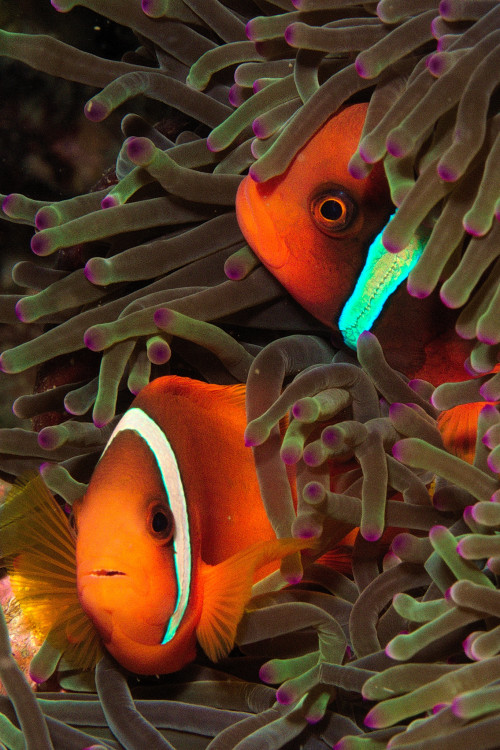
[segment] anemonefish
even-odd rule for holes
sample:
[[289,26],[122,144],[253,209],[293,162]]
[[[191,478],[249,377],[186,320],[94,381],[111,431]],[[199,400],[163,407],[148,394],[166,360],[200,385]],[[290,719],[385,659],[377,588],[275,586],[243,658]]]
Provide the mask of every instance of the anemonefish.
[[[381,232],[394,211],[382,162],[376,163],[367,178],[356,179],[349,173],[348,165],[360,139],[368,104],[358,103],[336,112],[299,151],[284,173],[265,182],[255,182],[250,175],[244,178],[237,193],[236,206],[240,228],[252,250],[297,302],[331,330],[334,344],[355,349],[357,338],[364,330],[373,330],[381,344],[389,364],[410,378],[422,378],[436,386],[444,382],[467,379],[463,363],[470,353],[471,342],[460,339],[454,329],[457,311],[444,308],[436,292],[425,299],[410,297],[403,282],[422,250],[425,237],[420,238],[411,252],[396,255],[385,252],[380,240]],[[449,449],[471,461],[474,451],[477,415],[483,403],[458,408],[441,419],[443,438]]]
[[99,648],[88,644],[98,634],[102,643],[123,667],[141,675],[174,672],[195,658],[197,641],[214,662],[230,651],[254,582],[278,567],[280,558],[311,546],[311,541],[290,538],[277,540],[266,515],[260,495],[252,454],[244,445],[243,435],[245,427],[244,386],[219,386],[174,376],[157,378],[140,392],[113,432],[96,467],[84,496],[73,504],[76,535],[38,475],[14,491],[0,515],[1,555],[9,559],[14,591],[38,628],[57,635],[55,646],[61,649],[62,633],[74,646],[73,665],[89,667]]

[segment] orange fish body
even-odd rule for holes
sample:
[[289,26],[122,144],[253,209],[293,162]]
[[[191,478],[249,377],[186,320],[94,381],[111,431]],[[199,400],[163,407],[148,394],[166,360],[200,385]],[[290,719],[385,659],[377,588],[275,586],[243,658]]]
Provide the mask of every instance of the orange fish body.
[[174,672],[195,658],[197,639],[212,660],[229,651],[253,581],[278,567],[277,559],[311,545],[301,540],[276,540],[261,500],[252,453],[244,447],[243,436],[245,426],[244,387],[211,385],[169,375],[154,381],[142,390],[116,428],[94,472],[85,496],[74,505],[77,527],[77,587],[81,605],[97,629],[107,649],[123,666],[139,674]]

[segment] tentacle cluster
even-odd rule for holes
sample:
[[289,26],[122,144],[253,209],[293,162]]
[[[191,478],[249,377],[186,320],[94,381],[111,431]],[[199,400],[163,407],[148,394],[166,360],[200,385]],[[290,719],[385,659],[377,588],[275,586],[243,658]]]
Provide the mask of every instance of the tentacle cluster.
[[[339,106],[357,97],[371,100],[364,130],[349,167],[354,176],[365,176],[375,161],[383,160],[397,213],[384,231],[384,244],[391,253],[403,249],[417,231],[430,235],[425,250],[408,278],[409,293],[426,297],[440,281],[443,303],[462,309],[456,328],[462,337],[479,340],[468,363],[472,374],[487,374],[496,366],[500,347],[498,225],[498,2],[459,0],[381,0],[377,6],[342,0],[142,0],[84,0],[83,5],[135,31],[141,45],[121,61],[110,61],[79,51],[52,37],[1,32],[0,53],[33,67],[98,89],[84,110],[97,127],[113,110],[139,95],[159,102],[174,126],[152,125],[133,113],[122,118],[123,141],[113,175],[93,192],[54,204],[17,195],[3,196],[2,217],[35,227],[32,249],[37,259],[21,261],[13,270],[13,279],[27,293],[0,297],[0,319],[9,324],[21,319],[36,332],[31,340],[2,353],[1,368],[12,375],[38,367],[37,392],[17,399],[13,410],[37,429],[0,430],[0,470],[12,477],[39,465],[48,485],[69,503],[80,496],[117,419],[148,379],[169,371],[193,374],[214,382],[247,382],[247,445],[253,449],[264,503],[276,533],[319,538],[313,557],[285,559],[286,577],[303,581],[286,589],[279,572],[260,583],[238,630],[238,650],[214,671],[202,665],[147,689],[136,686],[133,702],[123,674],[106,658],[96,674],[98,699],[48,694],[35,701],[12,659],[6,629],[0,628],[0,676],[11,700],[2,700],[0,739],[8,748],[28,748],[143,747],[146,734],[151,747],[276,748],[296,740],[305,748],[420,747],[495,746],[500,718],[498,687],[500,624],[498,620],[500,415],[492,405],[480,412],[474,466],[447,452],[435,422],[440,410],[480,398],[498,400],[500,375],[436,389],[420,380],[408,383],[388,366],[373,336],[360,337],[357,358],[332,351],[320,326],[300,309],[246,247],[233,210],[234,193],[247,168],[258,181],[282,173],[300,148]],[[336,565],[348,546],[350,573],[339,573],[322,554],[333,548]],[[71,11],[73,0],[57,0],[56,10]]]

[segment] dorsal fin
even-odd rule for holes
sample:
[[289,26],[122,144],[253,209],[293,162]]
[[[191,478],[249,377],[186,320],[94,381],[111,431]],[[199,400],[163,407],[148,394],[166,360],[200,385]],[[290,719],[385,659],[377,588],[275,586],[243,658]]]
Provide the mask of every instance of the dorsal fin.
[[204,651],[212,661],[216,661],[229,653],[234,644],[237,627],[242,617],[245,607],[251,596],[251,590],[256,570],[274,560],[278,560],[288,555],[312,546],[314,542],[310,539],[306,540],[287,538],[260,542],[252,545],[215,566],[205,565],[202,570],[203,580],[203,601],[201,618],[196,631],[198,640]]

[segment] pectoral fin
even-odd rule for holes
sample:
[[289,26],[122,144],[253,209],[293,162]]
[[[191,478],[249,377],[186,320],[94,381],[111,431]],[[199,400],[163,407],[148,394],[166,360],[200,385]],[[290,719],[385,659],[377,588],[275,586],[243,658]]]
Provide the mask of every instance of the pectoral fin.
[[314,542],[310,540],[288,538],[256,543],[215,566],[204,566],[203,571],[203,604],[201,617],[196,631],[198,640],[204,651],[212,661],[216,661],[229,653],[234,644],[237,627],[243,615],[244,609],[251,596],[251,590],[256,570],[274,560],[278,560],[288,555],[312,546]]

